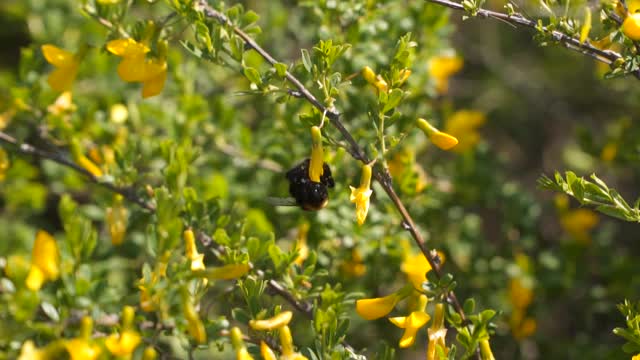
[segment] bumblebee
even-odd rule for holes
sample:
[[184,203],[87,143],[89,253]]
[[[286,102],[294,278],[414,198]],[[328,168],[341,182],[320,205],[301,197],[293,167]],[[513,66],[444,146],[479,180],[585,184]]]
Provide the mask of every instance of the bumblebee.
[[325,207],[328,203],[329,197],[328,192],[328,188],[333,188],[335,184],[331,171],[327,163],[323,163],[323,174],[320,178],[320,182],[314,182],[309,177],[309,169],[310,159],[308,158],[286,172],[286,177],[289,182],[289,193],[295,200],[295,204],[308,211],[316,211]]

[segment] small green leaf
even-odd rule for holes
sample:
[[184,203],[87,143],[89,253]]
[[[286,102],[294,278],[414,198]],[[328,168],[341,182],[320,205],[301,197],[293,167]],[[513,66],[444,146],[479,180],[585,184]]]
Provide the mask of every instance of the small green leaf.
[[402,100],[404,96],[404,92],[400,89],[393,89],[389,94],[388,99],[383,109],[383,113],[385,113],[397,107]]
[[249,80],[250,81],[255,84],[259,87],[262,85],[262,80],[260,74],[255,68],[251,67],[245,67],[244,70],[244,74]]
[[475,301],[473,298],[469,298],[465,300],[463,307],[463,309],[466,314],[473,313],[475,308]]
[[276,70],[277,75],[284,78],[286,74],[287,70],[287,65],[283,63],[278,62],[274,64],[274,67]]
[[311,73],[312,65],[311,59],[309,53],[306,49],[301,49],[302,59],[303,65],[307,72]]

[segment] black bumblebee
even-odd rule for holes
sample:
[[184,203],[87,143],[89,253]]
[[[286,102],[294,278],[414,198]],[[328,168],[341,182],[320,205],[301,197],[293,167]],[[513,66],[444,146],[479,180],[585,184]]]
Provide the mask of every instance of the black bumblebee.
[[314,182],[309,177],[309,169],[310,159],[308,158],[286,172],[286,177],[289,182],[289,192],[293,199],[284,199],[270,198],[270,202],[276,205],[296,205],[307,211],[316,211],[325,207],[328,203],[329,197],[328,192],[328,188],[333,188],[335,184],[331,171],[327,163],[323,163],[323,174],[320,178],[320,182]]

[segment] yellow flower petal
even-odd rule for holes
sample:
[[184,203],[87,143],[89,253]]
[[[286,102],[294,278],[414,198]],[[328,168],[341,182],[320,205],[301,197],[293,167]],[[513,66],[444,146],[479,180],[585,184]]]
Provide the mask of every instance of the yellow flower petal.
[[622,32],[630,39],[635,41],[640,40],[640,13],[634,13],[628,15],[624,21],[621,28]]
[[43,272],[36,266],[31,266],[27,277],[25,281],[27,288],[33,291],[38,291],[42,286],[45,280],[45,276]]
[[430,59],[428,63],[428,71],[431,77],[434,79],[436,90],[439,94],[445,94],[448,90],[448,79],[462,68],[463,62],[461,58],[454,56],[438,56]]
[[64,345],[69,355],[71,360],[93,360],[98,358],[101,352],[100,346],[96,344],[90,344],[87,340],[79,338],[69,340],[65,341]]
[[375,83],[376,79],[376,75],[374,71],[368,66],[365,66],[362,70],[362,74],[364,79],[369,83],[371,84]]
[[277,329],[283,326],[288,325],[291,320],[293,315],[291,311],[284,311],[273,317],[268,319],[260,320],[250,320],[249,325],[252,329],[257,330],[272,330]]
[[131,355],[136,348],[140,343],[141,339],[140,335],[136,332],[131,330],[125,330],[120,334],[113,334],[108,337],[105,341],[105,345],[112,354],[116,356],[127,356]]
[[145,98],[155,96],[161,93],[164,87],[166,80],[167,75],[166,71],[162,71],[154,77],[150,78],[150,79],[143,82],[142,97]]
[[56,91],[62,92],[70,90],[75,79],[77,74],[78,69],[78,65],[71,65],[73,66],[61,67],[57,68],[50,73],[47,79],[48,84]]
[[260,346],[260,350],[263,360],[277,360],[277,358],[275,354],[271,348],[263,341],[261,341]]
[[448,150],[454,148],[458,143],[458,139],[444,132],[439,131],[431,134],[430,139],[436,146],[443,150]]
[[247,347],[245,347],[238,349],[236,352],[236,359],[239,360],[253,360],[253,357],[249,354],[247,349],[245,348]]
[[144,55],[138,55],[124,58],[119,64],[117,68],[117,72],[119,76],[123,81],[128,82],[140,82],[145,80],[145,59]]
[[45,58],[48,62],[56,67],[67,67],[77,62],[75,59],[74,54],[68,51],[59,48],[53,45],[47,44],[42,45],[41,49]]
[[149,47],[130,38],[125,39],[119,39],[108,42],[106,47],[108,51],[117,56],[124,57],[137,57],[142,56],[150,51]]
[[324,157],[324,153],[322,143],[322,136],[320,128],[317,126],[313,126],[311,129],[312,143],[312,149],[311,158],[309,166],[309,177],[311,181],[316,182],[320,182],[320,179],[323,174]]
[[374,320],[382,317],[388,314],[395,306],[399,300],[399,298],[396,294],[392,294],[387,296],[379,298],[361,299],[356,301],[356,310],[359,315],[363,318],[367,320]]
[[219,267],[214,267],[208,268],[202,272],[202,276],[208,279],[213,280],[229,280],[236,279],[243,276],[249,272],[250,268],[248,264],[230,264]]
[[116,201],[116,204],[112,207],[107,208],[106,213],[106,220],[111,238],[112,244],[116,246],[121,245],[124,239],[126,233],[128,212],[127,210],[120,201]]
[[56,241],[48,232],[41,230],[37,232],[32,255],[32,264],[40,269],[47,280],[54,280],[58,278],[59,274],[59,255]]

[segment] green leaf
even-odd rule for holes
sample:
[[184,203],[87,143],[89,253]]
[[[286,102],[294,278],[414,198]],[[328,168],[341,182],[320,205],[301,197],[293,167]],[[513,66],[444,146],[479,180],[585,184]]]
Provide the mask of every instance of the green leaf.
[[251,67],[245,67],[244,70],[244,74],[249,80],[250,81],[255,84],[260,88],[262,84],[262,80],[260,74],[255,68]]
[[388,99],[385,105],[382,112],[385,113],[397,107],[398,105],[402,100],[404,96],[404,92],[400,89],[393,89],[389,94]]
[[276,71],[277,75],[283,78],[285,77],[287,70],[287,65],[283,63],[278,62],[274,64],[274,67]]
[[301,49],[302,59],[303,65],[305,69],[306,69],[308,73],[311,73],[312,65],[312,63],[308,50],[304,49]]
[[469,298],[465,300],[463,307],[463,309],[466,314],[473,313],[475,308],[475,301],[473,298]]

